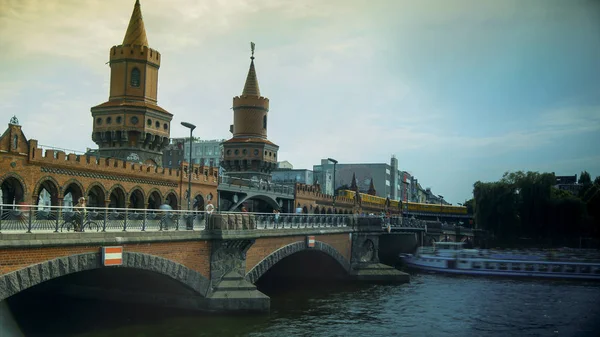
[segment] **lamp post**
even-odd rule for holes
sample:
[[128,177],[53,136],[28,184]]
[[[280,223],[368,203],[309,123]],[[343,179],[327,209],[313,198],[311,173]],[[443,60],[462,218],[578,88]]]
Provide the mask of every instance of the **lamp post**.
[[335,181],[336,175],[336,166],[338,162],[337,160],[330,158],[328,158],[328,161],[333,162],[334,166],[333,177],[333,198],[332,203],[334,214],[335,214],[336,209],[335,211],[336,192],[336,179]]
[[186,122],[181,122],[181,125],[185,127],[190,129],[190,142],[188,170],[188,189],[187,193],[188,203],[188,212],[191,208],[191,187],[192,165],[192,145],[193,139],[192,137],[193,131],[196,127],[196,126],[190,123]]
[[440,199],[440,216],[444,215],[443,214],[442,210],[442,206],[443,198],[445,198],[441,195],[438,195],[438,196]]

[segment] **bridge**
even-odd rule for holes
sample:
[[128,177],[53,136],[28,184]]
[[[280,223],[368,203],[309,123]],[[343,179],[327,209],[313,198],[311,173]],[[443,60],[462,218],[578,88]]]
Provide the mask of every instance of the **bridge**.
[[[71,288],[57,290],[73,295],[89,298],[99,298],[139,303],[160,304],[171,307],[213,311],[267,311],[270,307],[270,299],[258,290],[256,284],[264,275],[275,269],[284,270],[283,275],[289,277],[321,277],[334,270],[336,278],[357,281],[409,282],[408,275],[378,262],[379,237],[386,233],[379,218],[350,215],[332,215],[233,213],[209,214],[205,212],[147,209],[78,208],[0,205],[0,301],[21,292],[62,278],[76,280]],[[107,284],[126,285],[125,289],[111,289]],[[147,284],[161,284],[158,288],[149,288]]]

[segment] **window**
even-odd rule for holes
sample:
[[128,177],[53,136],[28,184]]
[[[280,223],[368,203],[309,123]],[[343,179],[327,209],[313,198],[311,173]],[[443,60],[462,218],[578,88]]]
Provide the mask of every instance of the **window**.
[[139,120],[137,116],[132,116],[130,120],[131,124],[135,125],[136,124],[137,124]]
[[150,119],[147,120],[147,125],[150,126],[152,125],[152,120]]
[[133,68],[131,72],[131,74],[130,85],[133,87],[139,87],[140,85],[140,72],[138,68]]
[[386,174],[388,175],[392,174],[391,173],[389,169],[386,169]]
[[102,119],[101,118],[97,118],[96,123],[99,125],[103,124],[102,123]]
[[155,122],[155,127],[158,128],[160,128],[160,122],[158,121]]
[[263,116],[263,128],[266,129],[267,127],[267,116],[265,116],[267,115]]
[[122,120],[122,117],[120,116],[119,115],[116,119],[116,123],[119,124],[121,124]]
[[168,125],[166,122],[163,126],[164,130],[167,130],[168,129]]
[[254,150],[254,155],[257,156],[258,156],[259,152],[259,150],[257,149]]
[[111,124],[112,120],[112,118],[111,117],[107,117],[106,120],[106,124]]
[[388,180],[386,180],[386,186],[390,186],[390,181]]

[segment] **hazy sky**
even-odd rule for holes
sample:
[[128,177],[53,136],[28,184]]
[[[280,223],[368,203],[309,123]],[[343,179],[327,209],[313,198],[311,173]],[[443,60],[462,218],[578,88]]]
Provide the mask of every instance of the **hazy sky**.
[[[178,124],[184,120],[197,124],[195,135],[205,139],[228,138],[232,117],[232,97],[241,93],[249,64],[249,41],[256,42],[256,65],[261,93],[271,100],[269,139],[280,146],[279,160],[288,160],[297,168],[310,168],[322,158],[334,157],[342,163],[389,162],[392,153],[398,156],[400,168],[411,172],[425,186],[454,203],[470,198],[474,181],[495,181],[507,170],[540,170],[568,176],[587,169],[593,177],[600,175],[600,1],[504,0],[440,1],[360,0],[168,0],[141,0],[141,5],[150,46],[163,54],[159,78],[159,105],[174,114],[171,137],[184,137],[188,132]],[[107,100],[109,80],[109,48],[122,42],[135,0],[0,0],[0,116],[7,123],[12,115],[17,115],[27,137],[37,139],[42,144],[83,151],[96,145],[91,141],[92,120],[89,108]]]

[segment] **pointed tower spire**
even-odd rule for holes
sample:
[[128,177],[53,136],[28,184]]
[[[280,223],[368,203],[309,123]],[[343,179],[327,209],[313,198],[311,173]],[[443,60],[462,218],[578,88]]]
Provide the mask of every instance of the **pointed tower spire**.
[[367,193],[370,195],[376,196],[374,195],[376,195],[376,191],[374,185],[374,181],[373,183],[374,179],[372,178],[371,177],[370,185],[369,189]]
[[243,91],[242,96],[260,96],[260,91],[254,64],[254,56],[255,44],[251,41],[251,63]]
[[143,21],[139,0],[136,0],[130,21],[122,45],[128,45],[149,46]]
[[357,185],[355,173],[353,173],[352,181],[351,183],[350,190],[355,191],[357,190]]

